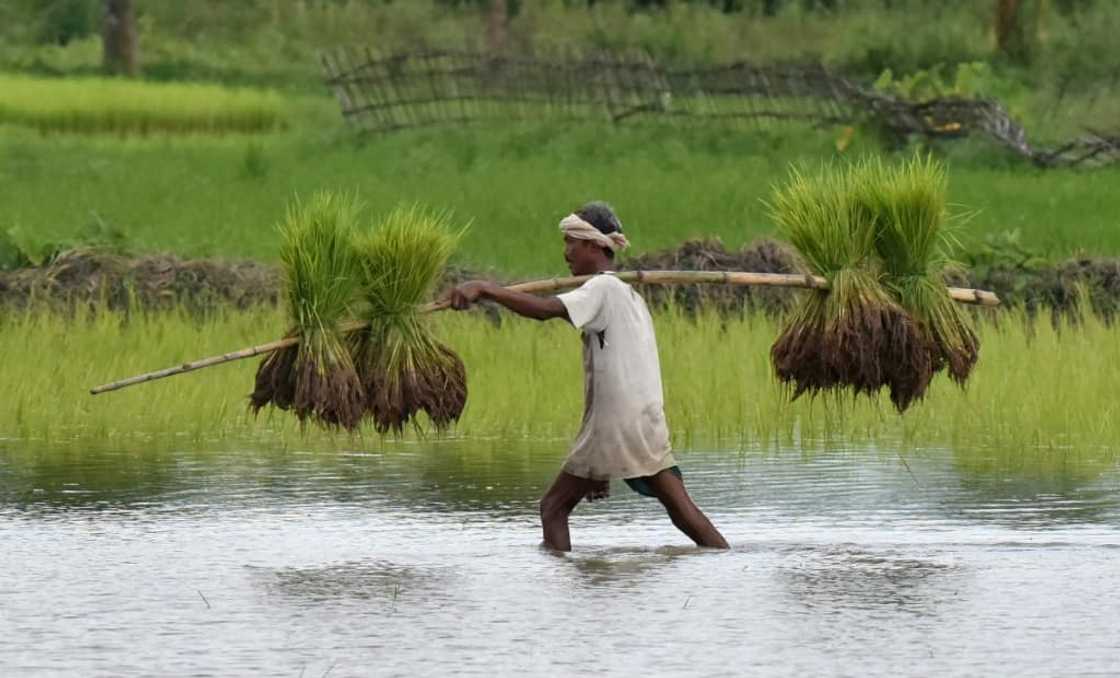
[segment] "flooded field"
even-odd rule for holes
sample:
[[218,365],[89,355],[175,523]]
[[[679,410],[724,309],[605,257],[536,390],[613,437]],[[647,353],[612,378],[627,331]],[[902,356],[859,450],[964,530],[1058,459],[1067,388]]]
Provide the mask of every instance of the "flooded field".
[[581,507],[573,518],[573,554],[559,556],[540,550],[535,502],[558,465],[564,443],[495,442],[404,444],[383,451],[343,453],[249,450],[130,453],[108,449],[31,450],[0,442],[0,532],[5,576],[0,586],[0,671],[5,675],[233,675],[324,676],[463,674],[838,675],[1114,675],[1120,672],[1120,579],[1120,476],[1114,463],[1052,463],[1036,469],[981,450],[927,450],[899,456],[890,450],[855,449],[816,454],[689,450],[680,454],[690,490],[732,543],[731,553],[697,550],[672,528],[656,503],[616,486],[609,502]]

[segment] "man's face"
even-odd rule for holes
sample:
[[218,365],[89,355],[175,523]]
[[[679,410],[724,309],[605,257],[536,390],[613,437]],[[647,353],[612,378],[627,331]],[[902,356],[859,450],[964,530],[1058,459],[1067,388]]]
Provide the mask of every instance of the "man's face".
[[572,238],[565,235],[565,249],[564,256],[572,275],[584,275],[596,272],[596,255],[600,254],[598,246],[591,241]]

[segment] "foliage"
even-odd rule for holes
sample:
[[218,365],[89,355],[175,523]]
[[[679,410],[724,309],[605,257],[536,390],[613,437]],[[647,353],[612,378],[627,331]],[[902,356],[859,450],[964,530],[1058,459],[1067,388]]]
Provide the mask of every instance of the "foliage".
[[888,184],[868,180],[865,164],[842,167],[826,166],[811,174],[794,169],[785,185],[776,186],[769,206],[773,219],[813,272],[830,282],[828,290],[815,290],[804,295],[772,348],[771,355],[778,379],[792,387],[794,399],[802,394],[839,393],[849,389],[854,395],[876,395],[882,387],[889,387],[892,401],[901,412],[923,395],[932,375],[927,345],[919,325],[886,293],[883,261],[875,256],[881,222],[874,210],[862,209],[858,191],[864,189],[878,198],[889,190]]
[[427,318],[419,316],[418,307],[429,300],[461,236],[449,230],[449,216],[413,206],[394,209],[373,229],[356,240],[355,246],[361,261],[361,287],[364,319],[370,328],[359,333],[354,350],[361,380],[367,395],[366,408],[379,432],[399,432],[422,411],[441,430],[458,420],[466,401],[466,374],[462,361],[455,353],[435,339]]
[[[733,249],[775,230],[762,202],[770,185],[784,176],[789,162],[816,162],[834,155],[832,132],[794,129],[762,129],[741,132],[656,125],[618,128],[601,125],[524,125],[412,131],[348,142],[312,130],[335,129],[331,103],[300,129],[259,138],[269,169],[264,176],[245,181],[246,139],[205,137],[134,139],[60,136],[43,139],[34,134],[0,130],[0,224],[15,224],[47,241],[73,240],[94,210],[127,231],[137,252],[170,251],[181,255],[278,260],[275,239],[261,236],[283,217],[285,199],[294,192],[308,195],[327,185],[355,189],[373,206],[416,201],[449,209],[477,224],[463,240],[454,262],[476,270],[494,268],[511,277],[561,273],[565,270],[554,225],[573,208],[594,199],[609,199],[619,210],[637,254],[675,246],[692,236],[717,237]],[[989,234],[1019,228],[1023,246],[1055,260],[1083,250],[1102,255],[1120,254],[1120,192],[1115,191],[1120,169],[1035,171],[994,164],[982,155],[953,161],[948,200],[978,212],[959,233],[966,252]],[[846,152],[856,156],[879,151],[861,136]]]
[[893,71],[889,68],[883,71],[874,84],[875,89],[910,101],[919,102],[948,97],[969,98],[997,98],[1000,90],[1005,88],[1003,81],[996,77],[991,66],[984,62],[957,63],[951,79],[946,74],[948,68],[942,63],[896,78]]
[[359,283],[360,263],[353,246],[360,206],[356,197],[319,191],[305,204],[297,200],[290,208],[279,228],[281,239],[280,257],[285,273],[285,301],[292,332],[300,340],[298,345],[275,352],[264,359],[258,371],[251,405],[255,412],[269,404],[294,411],[302,423],[310,419],[327,426],[353,429],[359,425],[365,398],[339,323],[352,317]]
[[[922,403],[899,418],[874,401],[789,400],[773,379],[767,351],[779,329],[776,321],[760,314],[734,319],[703,315],[691,318],[669,312],[654,315],[665,388],[666,412],[675,445],[697,447],[709,442],[753,448],[843,449],[847,444],[879,445],[885,448],[947,446],[1047,451],[1059,455],[1074,450],[1116,457],[1120,426],[1114,389],[1120,378],[1120,328],[1087,315],[1080,323],[1056,325],[1014,314],[980,322],[977,329],[986,351],[965,392],[936,380]],[[202,321],[185,313],[60,315],[37,313],[9,314],[0,318],[0,346],[9,386],[0,413],[0,430],[5,438],[79,443],[140,444],[149,449],[183,449],[183,444],[220,443],[226,449],[247,440],[282,448],[332,447],[350,450],[371,445],[372,426],[361,429],[366,441],[309,428],[302,433],[296,419],[283,413],[248,414],[243,397],[255,371],[252,361],[242,361],[90,398],[86,391],[91,385],[276,338],[289,322],[280,310],[212,314]],[[567,439],[578,429],[582,394],[578,335],[567,325],[505,318],[499,327],[479,315],[444,313],[433,319],[433,328],[460,354],[471,375],[471,399],[453,433],[474,438]]]
[[202,133],[261,132],[275,129],[283,125],[282,102],[274,93],[199,84],[154,84],[95,78],[67,80],[34,78],[14,75],[0,75],[0,89],[5,93],[0,102],[0,123],[31,127],[42,133],[102,133],[147,135],[157,133]]
[[[937,65],[985,61],[1011,74],[1022,70],[1007,67],[992,41],[993,3],[970,0],[679,0],[536,0],[524,3],[510,2],[509,42],[521,53],[560,48],[644,48],[660,58],[689,61],[784,60],[819,59],[869,78],[889,68],[898,73],[911,73]],[[336,45],[369,43],[372,35],[378,36],[376,48],[387,50],[483,46],[485,16],[480,1],[420,0],[385,2],[378,0],[243,0],[223,3],[149,0],[137,4],[144,76],[162,80],[205,80],[317,90],[321,85],[315,51]],[[100,70],[101,50],[96,32],[93,0],[10,0],[0,10],[0,68],[49,74],[92,74]],[[1112,51],[1120,4],[1071,0],[1045,15],[1037,57],[1027,66],[1030,78],[1084,76],[1082,84],[1107,82],[1113,74]],[[43,13],[42,3],[49,2],[54,14]]]
[[1036,249],[1026,246],[1022,241],[1022,231],[1017,228],[987,234],[961,253],[961,261],[978,279],[986,279],[995,269],[1020,273],[1030,273],[1038,271],[1049,263]]
[[[877,158],[865,159],[854,167],[853,198],[857,209],[868,214],[875,225],[875,247],[883,266],[883,280],[898,302],[915,321],[929,357],[926,374],[921,377],[928,383],[935,373],[947,367],[951,377],[960,384],[964,384],[978,359],[979,345],[966,314],[947,294],[945,272],[952,263],[951,256],[958,242],[947,226],[947,176],[944,166],[929,157],[917,156],[908,161],[890,167]],[[913,396],[920,397],[924,394],[924,387]]]
[[54,240],[43,238],[18,225],[14,225],[0,232],[0,271],[13,270],[26,267],[41,266],[48,264],[64,252],[76,249],[95,249],[124,254],[128,252],[131,247],[130,239],[124,231],[115,225],[106,221],[95,212],[91,212],[90,217],[84,226],[71,237]]

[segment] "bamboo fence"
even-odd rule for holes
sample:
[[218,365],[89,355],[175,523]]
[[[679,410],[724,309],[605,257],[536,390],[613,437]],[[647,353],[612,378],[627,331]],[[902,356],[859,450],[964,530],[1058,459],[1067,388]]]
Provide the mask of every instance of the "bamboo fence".
[[620,124],[655,119],[681,125],[719,124],[752,129],[794,123],[822,126],[868,124],[899,140],[915,136],[938,140],[980,135],[1041,167],[1108,164],[1120,161],[1120,136],[1090,130],[1084,135],[1052,147],[1032,147],[1023,128],[997,100],[951,97],[915,102],[892,96],[833,72],[819,64],[758,64],[739,62],[698,67],[661,64],[644,51],[604,52],[565,51],[547,55],[502,55],[456,50],[384,53],[364,46],[324,50],[319,56],[325,82],[335,94],[346,122],[359,131],[381,133],[412,128],[490,120],[605,120]]

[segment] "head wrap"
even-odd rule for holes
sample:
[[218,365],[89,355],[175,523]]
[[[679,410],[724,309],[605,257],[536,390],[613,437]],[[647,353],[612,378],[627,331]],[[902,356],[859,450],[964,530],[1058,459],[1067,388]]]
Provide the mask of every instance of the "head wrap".
[[617,252],[627,248],[630,244],[624,234],[620,231],[605,234],[583,219],[575,214],[570,214],[561,221],[559,225],[560,229],[565,236],[582,240],[590,240],[602,247],[609,249],[613,252]]

